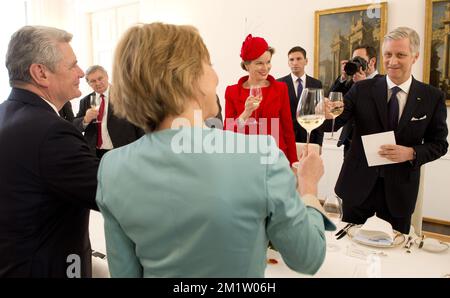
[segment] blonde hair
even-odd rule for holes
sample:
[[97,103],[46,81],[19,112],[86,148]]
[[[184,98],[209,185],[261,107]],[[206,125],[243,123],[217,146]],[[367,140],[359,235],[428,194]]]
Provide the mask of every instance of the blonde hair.
[[[255,60],[250,60],[246,61],[241,61],[240,65],[241,67],[244,71],[248,71],[246,67],[246,65],[250,64],[250,63]],[[275,51],[275,49],[271,47],[270,47],[266,50],[271,54],[271,58],[274,55]]]
[[419,52],[420,42],[420,38],[418,34],[415,30],[408,27],[399,27],[395,29],[394,29],[384,36],[384,42],[388,40],[398,40],[406,38],[408,38],[410,42],[410,50],[412,54],[415,54]]
[[131,28],[123,35],[116,48],[114,59],[113,74],[111,92],[111,100],[116,114],[148,132],[155,130],[166,117],[180,115],[183,111],[187,100],[194,98],[198,91],[198,82],[203,72],[203,62],[210,63],[209,53],[197,29],[191,26],[183,26],[158,23],[136,25]]

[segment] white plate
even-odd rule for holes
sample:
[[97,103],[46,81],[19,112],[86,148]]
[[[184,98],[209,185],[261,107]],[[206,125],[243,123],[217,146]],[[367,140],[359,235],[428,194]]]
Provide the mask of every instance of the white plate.
[[[449,246],[447,243],[439,241],[439,240],[431,238],[425,238],[424,241],[422,248],[423,249],[430,252],[438,253],[445,252],[447,249],[448,251]],[[418,237],[415,241],[415,242],[419,247],[421,239],[419,238]]]
[[373,247],[379,247],[386,248],[397,247],[404,243],[405,239],[405,235],[395,230],[393,230],[395,236],[394,237],[394,241],[391,245],[387,245],[379,244],[372,242],[368,242],[358,239],[354,237],[359,229],[360,229],[362,225],[356,225],[348,229],[347,233],[350,239],[355,242],[365,245]]

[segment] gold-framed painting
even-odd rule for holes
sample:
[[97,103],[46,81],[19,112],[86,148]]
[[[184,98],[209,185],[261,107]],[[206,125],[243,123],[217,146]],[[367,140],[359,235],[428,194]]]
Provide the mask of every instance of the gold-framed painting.
[[423,81],[438,88],[443,91],[446,97],[446,102],[447,106],[450,106],[450,25],[450,0],[426,0],[425,40],[424,43],[425,47],[424,56],[424,66]]
[[315,77],[322,81],[323,87],[326,95],[336,78],[341,74],[341,61],[351,58],[353,50],[357,45],[366,45],[373,46],[377,52],[377,69],[380,73],[384,73],[380,51],[383,39],[387,29],[387,2],[330,9],[325,10],[315,11],[315,38],[314,61],[314,73]]

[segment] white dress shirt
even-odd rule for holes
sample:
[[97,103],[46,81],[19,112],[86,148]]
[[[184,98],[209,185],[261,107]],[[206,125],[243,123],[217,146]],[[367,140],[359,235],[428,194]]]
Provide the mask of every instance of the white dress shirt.
[[295,76],[292,72],[291,75],[291,77],[293,81],[295,92],[298,99],[299,95],[297,94],[298,90],[298,83],[299,85],[298,79],[300,78],[302,81],[302,85],[303,89],[305,89],[306,77],[306,73],[305,73],[300,77]]
[[399,122],[402,115],[402,113],[406,104],[407,99],[412,82],[412,76],[410,76],[408,80],[403,83],[399,85],[397,85],[391,81],[388,75],[386,75],[387,85],[388,91],[387,89],[388,95],[387,100],[389,100],[392,94],[392,90],[391,89],[396,86],[397,86],[402,90],[397,93],[397,97],[399,105],[399,118],[398,116]]
[[42,97],[41,97],[46,103],[50,105],[51,108],[52,106],[52,108],[56,113],[59,117],[60,116],[59,113],[59,112],[54,104],[53,104],[49,101]]
[[[104,109],[103,116],[101,123],[102,137],[102,145],[100,149],[103,149],[108,150],[113,149],[113,146],[112,141],[108,132],[107,125],[107,119],[109,104],[109,93],[110,88],[108,86],[108,89],[103,93],[105,101],[105,105]],[[97,107],[99,107],[101,102],[100,94],[95,92]]]

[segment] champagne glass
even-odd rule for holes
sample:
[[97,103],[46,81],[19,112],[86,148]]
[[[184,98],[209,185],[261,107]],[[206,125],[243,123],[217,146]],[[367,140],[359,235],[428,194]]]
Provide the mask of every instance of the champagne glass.
[[334,134],[335,118],[337,117],[342,113],[344,109],[343,100],[343,96],[342,92],[330,92],[329,97],[330,102],[334,105],[333,106],[330,112],[333,116],[332,121],[332,126],[331,137],[327,138],[329,140],[337,140],[334,138]]
[[[249,96],[256,98],[258,101],[258,103],[255,103],[255,107],[257,105],[259,108],[259,105],[262,99],[262,91],[260,86],[252,85],[249,90]],[[254,111],[255,115],[253,118],[252,116],[249,118],[253,119],[249,121],[252,122],[249,124],[255,124],[257,123],[258,113],[258,108]],[[252,114],[253,116],[253,113]]]
[[308,146],[310,138],[311,131],[317,128],[322,125],[325,119],[324,103],[323,98],[323,89],[305,88],[302,93],[300,97],[298,105],[296,111],[296,118],[298,122],[307,132],[306,152],[308,152]]
[[[99,106],[96,100],[96,96],[95,94],[91,94],[89,100],[90,98],[90,104],[91,108],[98,110]],[[91,122],[93,123],[98,123],[100,122],[96,119]]]
[[[329,218],[333,221],[336,226],[339,224],[342,218],[343,213],[342,208],[342,200],[339,196],[334,193],[327,195],[323,207],[325,212]],[[330,232],[330,236],[327,240],[327,249],[330,251],[336,251],[340,250],[338,245],[334,243],[330,243],[330,240],[334,239],[333,238],[333,232]]]

